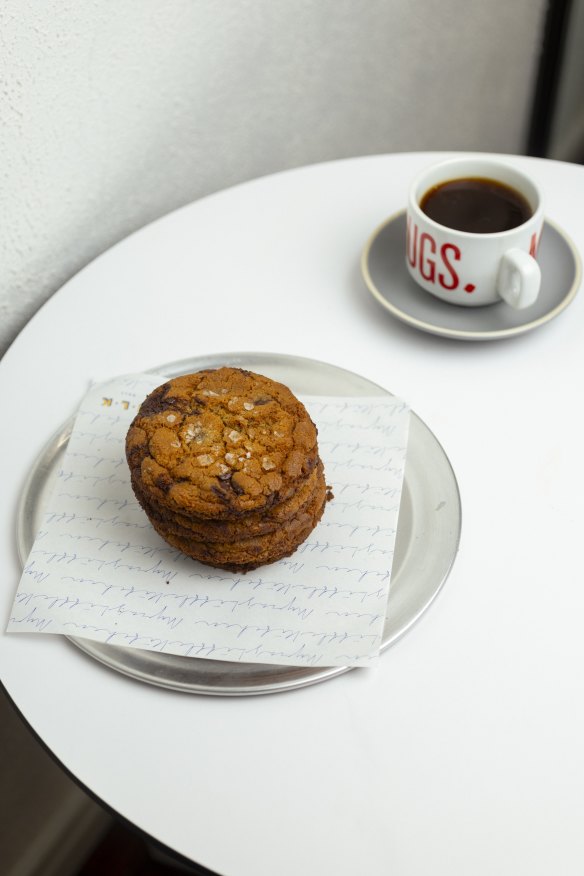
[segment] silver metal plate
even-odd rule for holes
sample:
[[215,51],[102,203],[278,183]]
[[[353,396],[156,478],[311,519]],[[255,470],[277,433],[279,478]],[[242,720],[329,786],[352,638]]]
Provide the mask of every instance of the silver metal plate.
[[[385,650],[409,629],[431,604],[448,576],[458,549],[461,524],[461,507],[456,479],[446,454],[430,430],[416,415],[412,414],[388,608],[381,649]],[[177,691],[205,694],[236,696],[280,692],[327,680],[347,671],[350,667],[314,668],[234,663],[171,655],[113,646],[80,638],[70,638],[72,642],[85,653],[109,667],[135,679]],[[266,375],[287,385],[298,395],[332,395],[367,396],[389,394],[383,388],[352,372],[315,360],[269,353],[230,353],[198,357],[160,366],[152,370],[170,377],[224,365],[238,366]],[[70,421],[51,439],[33,466],[23,492],[17,515],[17,540],[21,563],[25,563],[42,520],[74,423]]]

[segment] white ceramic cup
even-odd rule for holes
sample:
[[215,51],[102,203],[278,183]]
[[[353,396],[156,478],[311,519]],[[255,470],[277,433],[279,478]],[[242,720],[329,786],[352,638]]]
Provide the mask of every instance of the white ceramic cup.
[[[427,169],[414,180],[410,188],[407,211],[406,264],[413,279],[426,291],[449,303],[467,306],[480,306],[503,300],[516,309],[528,307],[537,299],[541,283],[541,275],[536,256],[544,220],[542,199],[537,186],[528,176],[503,162],[485,157],[473,156],[446,160]],[[533,214],[522,224],[509,230],[491,233],[476,233],[457,230],[438,223],[421,211],[420,202],[429,189],[448,181],[468,178],[483,178],[497,181],[518,191],[530,205]]]

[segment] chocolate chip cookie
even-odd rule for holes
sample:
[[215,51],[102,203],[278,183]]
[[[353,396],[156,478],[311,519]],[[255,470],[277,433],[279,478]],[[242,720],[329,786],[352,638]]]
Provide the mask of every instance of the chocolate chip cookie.
[[288,499],[315,468],[318,458],[317,431],[305,408],[287,387],[266,377],[236,368],[225,367],[174,378],[152,392],[143,403],[128,432],[126,444],[127,458],[134,480],[148,496],[174,511],[203,518],[232,518]]
[[199,518],[192,515],[180,514],[169,509],[162,503],[148,496],[138,483],[132,481],[133,490],[140,503],[149,516],[166,521],[168,524],[186,531],[189,537],[204,541],[234,541],[252,536],[266,535],[275,530],[303,511],[312,499],[319,484],[324,482],[323,466],[320,459],[315,469],[294,494],[286,501],[271,505],[266,510],[250,512],[233,519],[219,519]]
[[224,541],[195,539],[189,530],[158,516],[150,516],[150,521],[158,533],[170,544],[177,548],[183,553],[208,565],[235,571],[248,571],[291,555],[312,531],[322,516],[327,498],[327,489],[323,477],[319,481],[312,497],[305,507],[293,517],[278,528],[266,534],[240,538],[236,540]]
[[126,452],[134,492],[157,532],[182,552],[211,565],[243,571],[291,554],[319,521],[330,495],[318,454],[317,431],[305,408],[287,387],[264,376],[238,368],[226,367],[173,378],[153,391],[142,404],[127,433]]

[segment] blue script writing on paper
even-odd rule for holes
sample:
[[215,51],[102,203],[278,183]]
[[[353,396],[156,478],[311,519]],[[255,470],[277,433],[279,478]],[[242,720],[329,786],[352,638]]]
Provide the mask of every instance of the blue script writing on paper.
[[124,452],[125,433],[144,396],[165,380],[162,375],[143,374],[119,378],[93,388],[84,399],[38,535],[24,569],[7,629],[12,632],[46,632],[78,636],[123,646],[221,660],[315,666],[371,665],[379,651],[385,620],[404,471],[408,428],[408,408],[401,400],[386,396],[370,398],[302,398],[319,430],[319,445],[327,478],[335,497],[327,506],[322,520],[293,556],[243,575],[210,568],[183,556],[156,535],[132,493]]

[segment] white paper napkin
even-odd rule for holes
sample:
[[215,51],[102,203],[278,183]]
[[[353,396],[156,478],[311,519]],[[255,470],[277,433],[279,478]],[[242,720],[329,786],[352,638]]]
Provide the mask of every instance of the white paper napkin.
[[407,404],[394,397],[301,397],[319,430],[319,446],[327,483],[335,493],[317,527],[292,556],[243,575],[215,569],[184,557],[155,533],[133,495],[124,452],[125,434],[146,393],[167,380],[163,375],[142,374],[120,377],[92,388],[82,402],[52,496],[17,590],[7,631],[66,634],[118,645],[188,656],[241,662],[317,666],[368,666],[378,655],[384,627],[405,462],[409,416]]

